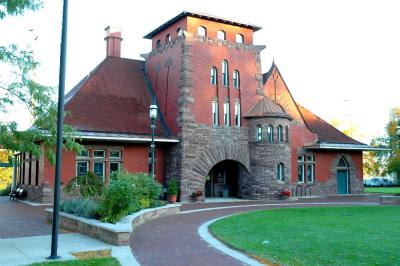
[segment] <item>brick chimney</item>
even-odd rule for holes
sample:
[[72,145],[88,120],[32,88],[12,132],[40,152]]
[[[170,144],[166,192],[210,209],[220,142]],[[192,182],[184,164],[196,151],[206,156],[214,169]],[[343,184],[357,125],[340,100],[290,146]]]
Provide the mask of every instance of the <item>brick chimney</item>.
[[109,26],[105,28],[106,33],[106,37],[103,39],[106,40],[106,56],[121,57],[121,43],[123,39],[122,40],[121,33],[122,29],[118,27]]

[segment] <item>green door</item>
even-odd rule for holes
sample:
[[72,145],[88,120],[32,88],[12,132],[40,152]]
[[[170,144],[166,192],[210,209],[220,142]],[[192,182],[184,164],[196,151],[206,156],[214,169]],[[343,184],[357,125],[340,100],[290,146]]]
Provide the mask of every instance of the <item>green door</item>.
[[337,194],[348,194],[348,171],[346,170],[338,170],[337,173]]

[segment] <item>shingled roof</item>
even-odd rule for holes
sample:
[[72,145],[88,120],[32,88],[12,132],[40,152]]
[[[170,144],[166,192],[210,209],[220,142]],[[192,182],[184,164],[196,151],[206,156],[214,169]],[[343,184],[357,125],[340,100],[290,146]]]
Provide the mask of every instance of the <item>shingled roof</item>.
[[[65,122],[79,131],[92,132],[124,133],[128,134],[145,135],[150,135],[150,130],[149,107],[152,101],[149,91],[147,87],[144,72],[144,61],[128,59],[116,57],[108,57],[101,63],[74,88],[66,95],[65,110],[71,114],[65,118]],[[156,135],[161,136],[168,136],[169,129],[158,119],[156,126]]]
[[318,134],[318,143],[341,143],[346,144],[365,145],[365,144],[355,140],[348,136],[343,133],[304,107],[296,103],[300,111],[305,122],[309,128],[312,132]]
[[265,96],[265,97],[260,98],[258,102],[254,105],[250,112],[245,115],[245,117],[249,118],[254,117],[269,117],[284,118],[291,119],[289,115],[282,109],[282,107],[272,101],[272,100]]

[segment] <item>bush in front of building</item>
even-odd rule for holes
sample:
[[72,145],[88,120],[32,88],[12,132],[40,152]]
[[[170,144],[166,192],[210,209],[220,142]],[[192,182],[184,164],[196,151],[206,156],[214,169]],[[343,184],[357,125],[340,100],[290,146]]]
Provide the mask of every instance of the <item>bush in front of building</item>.
[[69,213],[75,214],[75,215],[91,219],[98,219],[99,217],[100,204],[94,200],[88,199],[70,199],[72,200],[67,200],[62,202],[60,206],[60,210]]
[[74,178],[68,183],[64,189],[66,192],[75,195],[79,195],[83,198],[93,199],[101,196],[103,192],[104,186],[103,180],[92,172],[88,172],[87,174],[82,176],[78,176]]
[[0,196],[8,196],[10,194],[11,190],[11,184],[8,185],[8,186],[3,189],[0,189]]

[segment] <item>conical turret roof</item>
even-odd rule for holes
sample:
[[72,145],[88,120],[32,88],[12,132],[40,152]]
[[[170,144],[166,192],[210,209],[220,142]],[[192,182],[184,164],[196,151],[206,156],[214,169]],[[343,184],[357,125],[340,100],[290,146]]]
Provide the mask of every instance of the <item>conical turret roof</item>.
[[255,104],[248,114],[244,116],[248,118],[257,117],[271,117],[284,118],[291,119],[291,118],[282,108],[282,107],[275,103],[270,99],[267,97],[263,97]]

